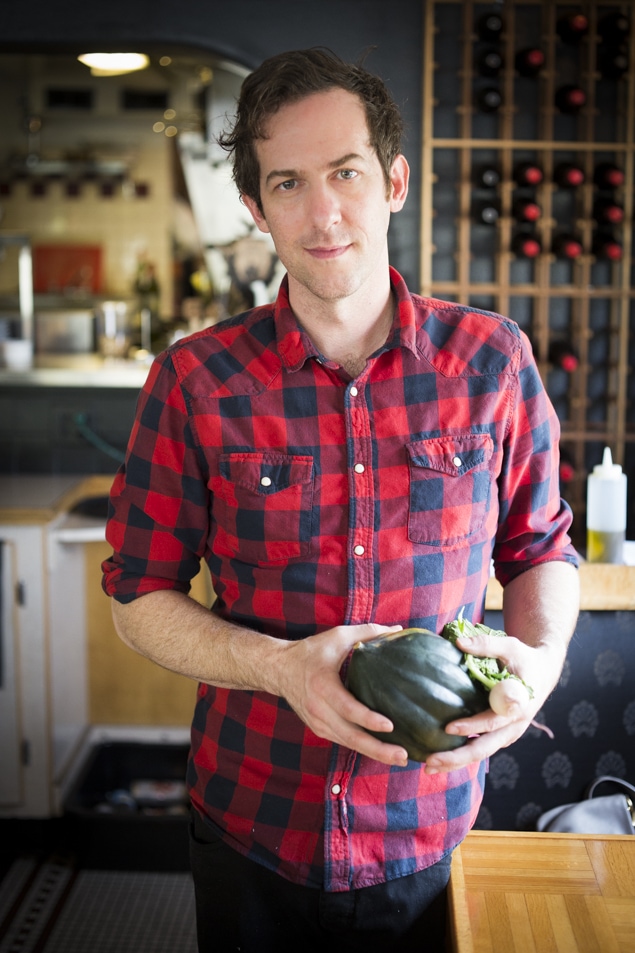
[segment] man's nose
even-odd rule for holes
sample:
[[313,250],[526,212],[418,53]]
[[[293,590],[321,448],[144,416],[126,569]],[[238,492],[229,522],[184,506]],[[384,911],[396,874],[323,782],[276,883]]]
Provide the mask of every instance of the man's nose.
[[312,224],[316,227],[323,229],[327,229],[338,223],[341,219],[341,207],[339,198],[334,189],[325,184],[317,184],[312,187],[310,193],[310,212]]

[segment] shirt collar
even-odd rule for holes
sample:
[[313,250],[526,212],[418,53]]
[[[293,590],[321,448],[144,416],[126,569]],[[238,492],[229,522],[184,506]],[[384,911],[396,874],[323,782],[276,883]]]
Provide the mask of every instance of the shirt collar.
[[[300,369],[309,358],[316,358],[328,366],[332,364],[317,350],[306,331],[300,326],[291,308],[289,301],[288,278],[286,274],[281,284],[274,307],[274,317],[279,354],[288,371],[293,372]],[[392,329],[385,344],[384,349],[404,347],[410,350],[418,360],[419,354],[416,344],[416,313],[411,296],[403,279],[396,269],[390,267],[390,277],[392,290],[396,300]]]

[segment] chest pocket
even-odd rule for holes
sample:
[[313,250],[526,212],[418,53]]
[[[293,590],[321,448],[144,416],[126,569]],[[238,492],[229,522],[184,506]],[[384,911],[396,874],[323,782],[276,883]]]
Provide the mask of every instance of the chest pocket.
[[257,452],[230,453],[221,455],[219,463],[219,476],[211,481],[213,496],[213,516],[216,530],[212,548],[222,554],[252,564],[276,563],[308,555],[313,541],[312,524],[314,480],[313,457],[267,451]]
[[482,528],[490,506],[490,496],[493,477],[489,467],[493,452],[493,442],[489,434],[465,434],[425,439],[408,443],[407,448],[410,458],[410,495],[408,525],[408,536],[411,541],[439,546],[452,546],[473,535]]

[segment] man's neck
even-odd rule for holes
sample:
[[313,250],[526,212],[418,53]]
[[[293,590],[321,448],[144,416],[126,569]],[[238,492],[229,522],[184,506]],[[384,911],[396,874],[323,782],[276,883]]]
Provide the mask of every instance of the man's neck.
[[290,305],[300,323],[311,339],[317,350],[327,358],[340,364],[353,378],[358,376],[364,368],[367,358],[385,342],[392,327],[395,304],[389,280],[383,295],[375,295],[372,302],[363,300],[364,296],[354,295],[350,297],[333,301],[307,301],[305,295],[294,293],[294,289],[290,282]]

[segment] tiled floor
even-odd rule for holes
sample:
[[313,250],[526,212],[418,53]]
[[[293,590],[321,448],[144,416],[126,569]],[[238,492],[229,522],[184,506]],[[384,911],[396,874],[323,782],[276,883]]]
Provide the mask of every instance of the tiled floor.
[[[50,822],[1,821],[0,826],[0,953],[176,953],[195,953],[196,945],[193,885],[189,871],[179,863],[172,869],[154,869],[137,850],[133,851],[133,859],[141,869],[134,869],[121,847],[121,870],[109,863],[108,869],[99,869],[82,847],[75,828],[60,821]],[[117,855],[116,849],[109,858]]]
[[52,859],[41,863],[31,858],[18,858],[11,867],[0,884],[0,953],[175,953],[196,953],[196,942],[193,885],[189,873],[76,870],[69,864]]

